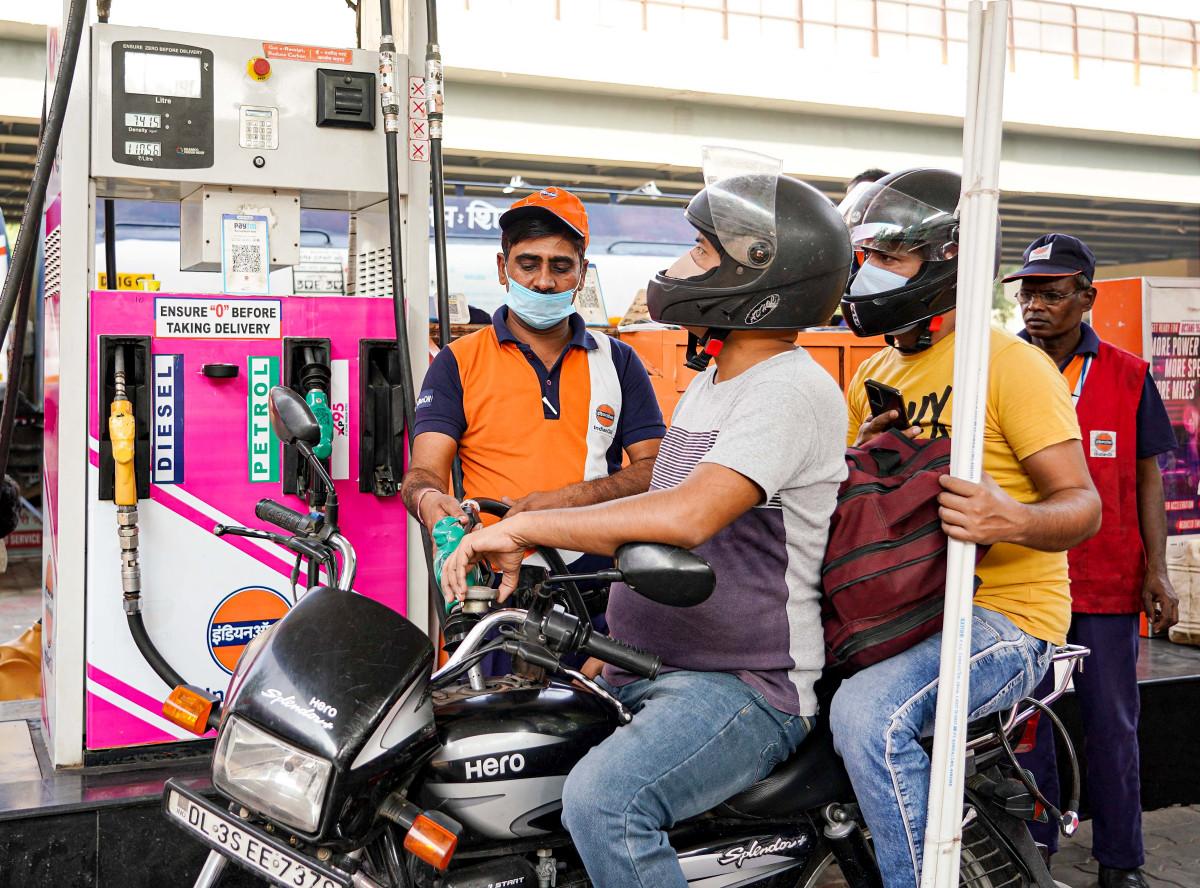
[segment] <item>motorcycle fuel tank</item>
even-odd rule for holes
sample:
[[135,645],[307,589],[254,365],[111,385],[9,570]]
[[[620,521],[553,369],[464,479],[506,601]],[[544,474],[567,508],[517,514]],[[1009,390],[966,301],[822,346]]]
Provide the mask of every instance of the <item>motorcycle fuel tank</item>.
[[560,828],[562,789],[570,769],[595,745],[611,734],[616,725],[613,712],[594,695],[554,682],[547,687],[525,687],[480,694],[435,707],[441,746],[430,762],[422,791],[426,804],[440,808],[480,836],[497,840],[540,835]]

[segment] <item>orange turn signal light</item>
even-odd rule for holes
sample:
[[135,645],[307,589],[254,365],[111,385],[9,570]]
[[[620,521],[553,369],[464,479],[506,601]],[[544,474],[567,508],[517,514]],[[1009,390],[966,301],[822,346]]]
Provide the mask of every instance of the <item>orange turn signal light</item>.
[[458,835],[450,829],[434,820],[427,814],[421,814],[415,818],[411,827],[405,837],[403,845],[407,851],[440,871],[446,869],[457,847]]
[[162,714],[171,722],[197,735],[203,735],[208,729],[208,723],[213,707],[217,701],[216,697],[203,689],[189,685],[179,685],[171,692],[163,703]]

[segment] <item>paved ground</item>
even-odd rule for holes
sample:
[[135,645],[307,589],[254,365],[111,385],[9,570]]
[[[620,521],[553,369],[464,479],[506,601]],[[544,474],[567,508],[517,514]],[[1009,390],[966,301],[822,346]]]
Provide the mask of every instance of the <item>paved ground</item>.
[[[1149,884],[1155,888],[1200,888],[1200,806],[1167,808],[1143,814],[1143,830],[1147,861],[1145,870]],[[1091,822],[1085,822],[1071,840],[1065,840],[1053,861],[1052,873],[1057,880],[1074,888],[1090,888],[1096,884],[1097,864],[1090,854],[1091,838]]]

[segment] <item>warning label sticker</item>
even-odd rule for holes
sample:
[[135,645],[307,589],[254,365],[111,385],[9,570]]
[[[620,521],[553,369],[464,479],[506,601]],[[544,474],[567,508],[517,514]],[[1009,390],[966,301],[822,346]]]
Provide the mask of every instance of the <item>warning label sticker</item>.
[[353,50],[267,42],[263,42],[263,54],[266,58],[329,64],[352,64],[353,58]]
[[218,299],[161,297],[155,299],[155,337],[160,338],[197,339],[281,339],[281,301],[270,299]]

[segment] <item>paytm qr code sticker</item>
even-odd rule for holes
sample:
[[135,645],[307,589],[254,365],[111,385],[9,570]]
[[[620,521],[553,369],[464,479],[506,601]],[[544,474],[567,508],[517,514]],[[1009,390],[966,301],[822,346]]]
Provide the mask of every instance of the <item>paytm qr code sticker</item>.
[[224,214],[222,218],[222,270],[224,282],[224,292],[232,294],[265,295],[269,293],[269,219],[265,216],[233,214]]

